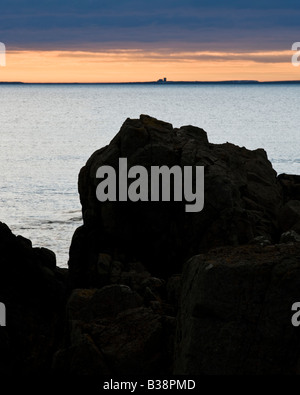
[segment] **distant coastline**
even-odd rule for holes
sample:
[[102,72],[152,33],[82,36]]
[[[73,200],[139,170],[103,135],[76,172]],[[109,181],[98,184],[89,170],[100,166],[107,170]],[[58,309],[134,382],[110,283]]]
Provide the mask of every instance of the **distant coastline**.
[[156,81],[132,82],[23,82],[19,81],[11,82],[0,82],[0,85],[259,85],[282,84],[300,84],[300,80],[272,81],[243,80],[236,80],[214,81],[163,81],[160,80]]

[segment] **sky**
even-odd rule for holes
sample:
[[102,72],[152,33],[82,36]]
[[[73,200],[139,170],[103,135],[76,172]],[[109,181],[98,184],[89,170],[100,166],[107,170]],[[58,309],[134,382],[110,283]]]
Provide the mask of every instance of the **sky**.
[[293,42],[300,42],[300,0],[249,1],[237,0],[147,0],[12,0],[0,0],[0,41],[6,45],[6,67],[0,67],[0,81],[47,82],[111,82],[154,81],[163,77],[176,81],[257,80],[263,81],[278,80],[300,80],[300,68],[292,65],[291,58],[294,53],[291,49]]

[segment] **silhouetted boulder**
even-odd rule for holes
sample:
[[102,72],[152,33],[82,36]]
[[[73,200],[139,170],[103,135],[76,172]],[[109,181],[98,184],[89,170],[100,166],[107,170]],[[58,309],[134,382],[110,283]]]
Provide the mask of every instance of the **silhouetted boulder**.
[[175,374],[205,375],[268,374],[292,374],[299,373],[300,350],[300,331],[292,325],[291,318],[294,313],[291,309],[294,303],[300,301],[300,243],[267,246],[250,246],[231,248],[222,248],[192,258],[185,264],[182,277],[182,286],[176,338]]
[[0,302],[5,304],[6,310],[6,326],[1,327],[0,336],[0,374],[18,374],[47,373],[51,366],[53,354],[57,349],[63,336],[64,320],[64,309],[66,298],[66,275],[65,270],[56,267],[55,253],[45,248],[32,248],[31,241],[21,236],[15,236],[4,223],[0,223],[0,254],[1,258],[0,271]]
[[[271,242],[278,241],[281,233],[278,224],[278,211],[282,205],[282,188],[264,150],[260,149],[252,151],[228,143],[222,144],[209,144],[205,130],[192,126],[184,126],[178,129],[167,123],[142,114],[139,119],[127,119],[109,145],[96,151],[90,158],[80,172],[78,184],[84,224],[75,232],[70,250],[69,264],[71,287],[102,286],[109,283],[109,278],[103,274],[99,264],[100,254],[107,253],[116,261],[129,262],[140,261],[152,275],[166,278],[172,274],[180,272],[184,261],[194,255],[215,247],[229,245],[235,246],[248,243],[257,237],[263,237]],[[128,166],[141,165],[150,171],[151,166],[205,166],[205,201],[203,210],[195,213],[185,212],[185,202],[99,202],[96,196],[96,188],[100,181],[96,177],[97,169],[105,164],[114,167],[118,171],[118,158],[128,158]]]

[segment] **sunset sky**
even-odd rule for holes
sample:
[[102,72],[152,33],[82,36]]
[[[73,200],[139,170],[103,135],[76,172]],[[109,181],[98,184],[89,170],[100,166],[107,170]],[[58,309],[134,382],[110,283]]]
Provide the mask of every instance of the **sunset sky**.
[[154,0],[150,1],[136,0],[51,0],[2,0],[0,6],[0,41],[6,45],[6,67],[0,67],[0,81],[47,82],[111,82],[154,81],[163,77],[176,81],[255,80],[265,81],[276,80],[300,80],[300,67],[294,67],[291,62],[292,44],[300,40],[300,0],[271,1],[211,0]]

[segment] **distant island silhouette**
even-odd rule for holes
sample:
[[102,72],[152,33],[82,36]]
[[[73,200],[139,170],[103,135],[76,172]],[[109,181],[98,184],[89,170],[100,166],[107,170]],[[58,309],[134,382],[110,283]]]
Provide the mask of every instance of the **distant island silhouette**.
[[74,84],[82,85],[119,85],[210,85],[214,84],[223,85],[248,84],[246,85],[267,84],[300,84],[300,80],[267,81],[249,80],[235,80],[213,81],[168,81],[166,78],[155,81],[133,82],[18,82],[20,81],[8,82],[6,81],[0,82],[0,85],[16,85],[20,84],[24,85],[33,85],[31,84],[39,85],[54,85],[58,84],[63,85],[76,85]]

